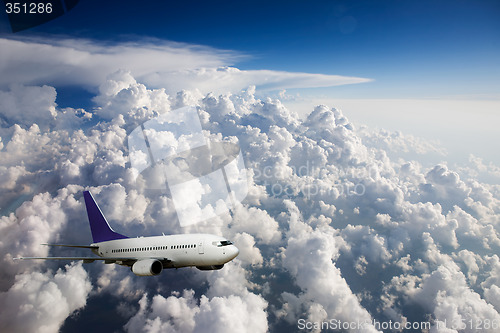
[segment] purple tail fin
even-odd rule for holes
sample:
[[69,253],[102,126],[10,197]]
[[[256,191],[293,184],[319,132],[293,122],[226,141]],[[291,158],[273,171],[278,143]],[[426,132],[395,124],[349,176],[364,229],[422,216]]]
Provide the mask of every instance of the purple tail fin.
[[129,238],[125,236],[115,232],[113,230],[109,225],[97,204],[94,199],[92,195],[88,190],[83,192],[91,231],[94,243],[97,243],[112,240]]

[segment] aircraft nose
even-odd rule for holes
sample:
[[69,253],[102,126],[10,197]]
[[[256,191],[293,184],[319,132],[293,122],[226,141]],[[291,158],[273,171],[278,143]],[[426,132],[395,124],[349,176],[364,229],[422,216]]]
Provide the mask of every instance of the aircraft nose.
[[232,259],[234,259],[237,255],[238,257],[239,252],[239,249],[235,246],[233,245],[230,251],[231,260]]

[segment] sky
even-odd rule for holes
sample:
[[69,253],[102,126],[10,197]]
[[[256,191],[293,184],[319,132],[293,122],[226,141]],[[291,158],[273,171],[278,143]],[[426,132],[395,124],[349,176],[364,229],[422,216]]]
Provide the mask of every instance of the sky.
[[[500,105],[499,23],[500,7],[497,1],[397,1],[259,1],[244,3],[226,1],[206,2],[166,2],[146,1],[138,5],[134,2],[112,1],[105,2],[87,1],[57,19],[31,29],[12,35],[4,17],[1,30],[7,38],[81,38],[104,44],[126,42],[141,44],[149,40],[152,44],[168,41],[211,48],[220,54],[227,52],[220,65],[236,67],[241,70],[267,70],[358,77],[363,84],[313,83],[272,86],[257,92],[261,95],[278,96],[278,90],[287,90],[288,98],[282,102],[301,115],[319,103],[349,110],[352,120],[356,123],[394,130],[404,130],[413,135],[431,137],[442,142],[449,151],[454,161],[463,161],[459,154],[465,149],[470,153],[474,152],[489,161],[499,162],[498,156],[485,147],[483,136],[499,141],[497,131],[474,126],[475,132],[457,109],[471,108],[481,124],[497,124]],[[58,103],[65,105],[66,98],[74,100],[83,94],[75,91],[74,86],[59,85]],[[446,124],[428,121],[428,126],[412,126],[423,119],[422,113],[425,117],[435,115]],[[456,133],[471,132],[466,141]],[[86,95],[82,102],[90,100]]]
[[134,2],[110,1],[103,3],[96,1],[86,1],[56,20],[21,33],[18,35],[54,34],[108,41],[139,40],[147,37],[237,51],[246,57],[237,63],[239,69],[265,69],[366,77],[376,80],[373,84],[360,87],[349,97],[378,98],[442,98],[452,96],[479,96],[483,98],[498,98],[499,85],[498,78],[499,71],[498,54],[500,46],[498,37],[500,8],[497,1],[398,1],[389,1],[258,1],[244,3],[225,1],[203,2],[168,2],[144,1],[139,5]]
[[[348,332],[387,332],[376,323],[412,324],[414,333],[427,323],[431,332],[494,332],[500,323],[500,156],[496,151],[500,118],[500,4],[496,1],[212,1],[140,1],[81,1],[63,16],[30,29],[13,33],[2,10],[0,17],[0,255],[0,330],[12,332],[86,332],[91,325],[94,332],[246,332],[319,332],[321,323],[365,323],[362,329],[350,328]],[[206,140],[238,143],[245,166],[249,193],[231,209],[203,222],[183,225],[174,194],[157,193],[140,182],[131,167],[129,136],[135,128],[159,117],[178,113],[183,106],[195,106]],[[89,244],[90,236],[81,193],[90,189],[114,230],[129,236],[203,232],[226,236],[240,249],[240,255],[221,270],[209,272],[190,268],[164,271],[157,277],[137,277],[129,269],[113,265],[11,260],[17,256],[84,255],[88,253],[41,246],[45,243]],[[210,183],[192,192],[191,201],[215,190]],[[181,143],[172,132],[173,146]]]

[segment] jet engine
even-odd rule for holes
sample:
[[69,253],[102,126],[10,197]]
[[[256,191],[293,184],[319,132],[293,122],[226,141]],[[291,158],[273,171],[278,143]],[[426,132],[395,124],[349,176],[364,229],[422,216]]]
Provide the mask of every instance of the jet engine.
[[217,265],[201,266],[197,266],[195,267],[199,269],[200,270],[219,270],[223,268],[224,264],[220,264],[222,265]]
[[133,273],[139,276],[151,276],[160,274],[163,268],[162,264],[159,260],[155,259],[147,259],[143,260],[139,260],[134,263],[131,269]]

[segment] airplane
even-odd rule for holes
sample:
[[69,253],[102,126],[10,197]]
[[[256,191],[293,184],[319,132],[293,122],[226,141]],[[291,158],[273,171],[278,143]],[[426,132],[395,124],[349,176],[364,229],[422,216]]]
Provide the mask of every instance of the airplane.
[[44,245],[77,248],[87,248],[100,257],[27,257],[13,258],[17,260],[35,259],[56,260],[81,260],[85,263],[90,263],[100,259],[106,264],[114,263],[119,265],[131,267],[132,272],[139,276],[152,276],[160,274],[162,270],[168,268],[195,267],[201,270],[219,270],[228,262],[235,258],[239,253],[239,249],[230,241],[222,237],[210,234],[183,234],[130,238],[114,231],[109,225],[105,217],[89,191],[83,192],[89,222],[93,240],[93,244],[87,245],[44,244]]

